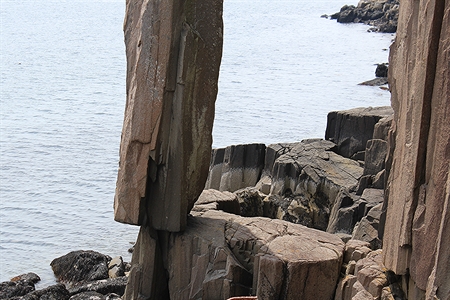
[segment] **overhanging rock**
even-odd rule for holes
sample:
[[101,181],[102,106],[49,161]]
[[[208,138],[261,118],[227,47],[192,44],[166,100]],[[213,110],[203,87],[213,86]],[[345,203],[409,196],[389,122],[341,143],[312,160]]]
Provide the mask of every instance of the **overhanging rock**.
[[165,0],[147,1],[128,1],[124,27],[127,61],[127,98],[120,150],[120,159],[114,206],[115,221],[138,225],[146,223],[158,230],[179,231],[185,227],[188,213],[203,189],[208,173],[212,140],[212,128],[219,70],[222,52],[223,27],[222,16],[222,0],[194,0],[176,1]]

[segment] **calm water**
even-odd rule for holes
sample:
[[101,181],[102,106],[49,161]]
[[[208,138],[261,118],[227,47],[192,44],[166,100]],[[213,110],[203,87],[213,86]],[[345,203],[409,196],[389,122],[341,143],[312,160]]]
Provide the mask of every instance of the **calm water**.
[[[112,256],[121,255],[130,260],[127,250],[137,234],[137,228],[114,222],[112,209],[125,97],[125,62],[122,27],[125,7],[123,2],[42,1],[5,1],[1,0],[1,107],[0,144],[1,148],[0,183],[0,282],[25,272],[35,272],[41,276],[43,286],[54,281],[49,265],[52,259],[73,250],[93,249]],[[291,142],[310,137],[324,137],[327,111],[363,106],[389,105],[389,94],[379,88],[356,86],[359,82],[373,78],[375,63],[386,62],[391,35],[368,33],[365,25],[344,25],[319,17],[325,13],[332,13],[348,2],[344,0],[288,1],[263,0],[257,1],[238,1],[226,0],[224,9],[225,39],[214,130],[214,147],[220,147],[238,143],[261,142],[268,144],[278,142]]]

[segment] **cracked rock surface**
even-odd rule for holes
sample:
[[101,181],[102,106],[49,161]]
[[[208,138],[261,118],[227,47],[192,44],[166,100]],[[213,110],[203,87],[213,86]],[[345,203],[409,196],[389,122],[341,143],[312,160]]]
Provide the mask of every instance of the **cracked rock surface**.
[[274,220],[260,217],[246,218],[219,211],[210,210],[203,213],[194,212],[188,221],[188,227],[184,233],[172,233],[168,239],[168,243],[162,246],[162,253],[166,252],[171,263],[168,267],[170,299],[209,299],[207,295],[213,295],[218,299],[226,299],[233,296],[255,294],[263,299],[332,299],[343,257],[344,243],[336,236],[320,231],[280,220]]

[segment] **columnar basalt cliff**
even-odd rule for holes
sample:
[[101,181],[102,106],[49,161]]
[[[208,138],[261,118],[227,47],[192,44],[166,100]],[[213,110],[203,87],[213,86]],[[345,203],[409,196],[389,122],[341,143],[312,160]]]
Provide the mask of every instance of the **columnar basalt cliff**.
[[408,299],[450,299],[450,204],[449,200],[450,190],[450,63],[450,1],[440,0],[428,1],[401,1],[399,23],[395,44],[391,46],[389,79],[392,89],[392,105],[395,112],[391,134],[396,137],[392,159],[392,166],[387,188],[387,201],[384,205],[387,209],[383,249],[384,265],[409,282],[402,287],[408,294]]
[[127,83],[127,103],[121,144],[119,169],[115,201],[115,217],[118,221],[141,226],[133,257],[124,299],[227,299],[234,296],[256,295],[260,299],[450,299],[450,279],[448,271],[450,261],[450,178],[450,118],[450,2],[444,0],[410,3],[402,2],[397,39],[392,47],[389,76],[394,116],[390,107],[353,109],[329,114],[325,140],[311,139],[289,144],[257,144],[232,146],[211,151],[211,136],[218,76],[222,47],[222,0],[128,1],[125,28],[128,66]]

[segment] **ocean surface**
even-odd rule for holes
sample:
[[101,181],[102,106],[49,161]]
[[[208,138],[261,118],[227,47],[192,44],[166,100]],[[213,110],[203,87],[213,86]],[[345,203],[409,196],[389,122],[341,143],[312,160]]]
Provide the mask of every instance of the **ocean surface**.
[[[35,272],[42,277],[41,287],[52,284],[54,280],[49,264],[55,258],[74,250],[91,249],[113,256],[121,255],[129,262],[130,254],[126,251],[136,239],[138,228],[113,221],[113,201],[118,163],[118,154],[126,93],[125,88],[126,64],[122,30],[125,7],[124,1],[7,1],[1,0],[1,13],[0,186],[0,282],[25,272]],[[375,63],[387,62],[388,48],[393,38],[391,34],[367,33],[368,26],[357,24],[344,25],[319,16],[336,12],[345,4],[358,4],[343,0],[271,0],[247,1],[224,0],[225,35],[214,129],[214,148],[235,144],[259,142],[268,144],[280,142],[295,142],[307,138],[324,137],[327,112],[357,107],[390,105],[389,93],[376,87],[358,86],[360,82],[374,78]]]

